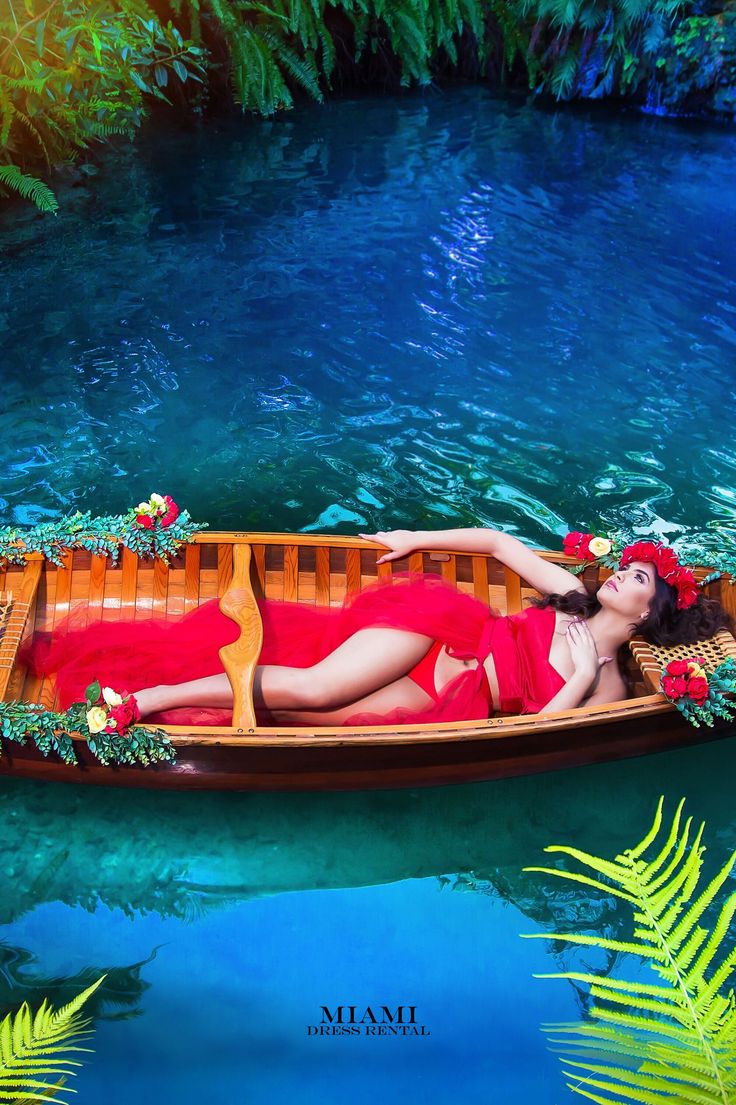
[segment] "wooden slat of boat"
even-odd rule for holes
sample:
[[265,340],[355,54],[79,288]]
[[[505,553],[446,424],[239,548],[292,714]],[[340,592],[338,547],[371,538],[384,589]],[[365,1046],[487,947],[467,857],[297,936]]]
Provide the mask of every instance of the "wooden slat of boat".
[[346,551],[346,588],[347,592],[353,592],[361,590],[361,573],[360,550],[351,548]]
[[457,561],[455,556],[450,556],[445,560],[443,559],[441,563],[441,574],[442,578],[457,586]]
[[86,624],[100,619],[104,603],[105,587],[109,557],[105,555],[96,555],[92,554],[90,562]]
[[262,545],[251,545],[252,565],[252,574],[251,576],[254,588],[254,593],[260,598],[265,597],[266,579],[265,557],[266,553],[266,548]]
[[520,612],[523,608],[521,589],[521,580],[519,574],[504,565],[504,570],[506,597],[506,612],[510,615]]
[[63,619],[69,612],[72,582],[73,564],[73,550],[65,549],[59,554],[63,565],[57,568],[56,580],[55,609],[55,623]]
[[377,565],[377,580],[386,580],[391,578],[393,574],[393,562],[388,561]]
[[315,597],[317,605],[326,606],[330,604],[330,551],[328,546],[319,546],[316,550],[315,575]]
[[137,613],[138,570],[139,564],[139,557],[127,547],[123,547],[120,560],[121,566],[121,583],[120,606],[121,614],[125,617],[133,617],[134,612]]
[[156,556],[153,563],[153,573],[151,583],[151,616],[160,617],[166,616],[169,578],[169,568],[166,562],[160,557]]
[[489,597],[488,562],[486,557],[474,555],[472,558],[472,567],[473,589],[475,597],[484,602],[488,603]]
[[230,585],[220,599],[219,609],[241,627],[240,638],[218,650],[233,690],[233,709],[232,724],[235,729],[252,731],[256,724],[253,696],[254,677],[263,642],[263,629],[260,614],[252,587],[250,576],[251,550],[248,544],[232,545],[233,569]]
[[196,544],[186,546],[185,554],[184,608],[186,613],[194,609],[199,605],[200,597],[200,577],[201,547]]
[[282,596],[284,601],[297,602],[299,597],[298,576],[298,546],[291,544],[284,545],[283,556],[283,570],[282,574],[283,582],[283,591]]
[[0,701],[3,701],[8,693],[16,657],[36,596],[44,565],[43,557],[39,555],[37,558],[29,559],[24,567],[22,577],[12,590],[12,603],[0,644]]
[[423,553],[420,551],[409,554],[408,561],[408,568],[409,572],[416,572],[421,573],[424,569],[424,558]]
[[[74,550],[66,549],[60,552],[61,566],[56,568],[55,577],[55,587],[53,605],[50,611],[50,624],[46,627],[52,632],[61,621],[69,614],[72,587]],[[56,709],[57,697],[54,675],[42,679],[40,689],[37,693],[37,701],[50,710]]]
[[217,546],[217,597],[222,598],[230,587],[233,579],[233,563],[234,547],[231,545],[224,544]]

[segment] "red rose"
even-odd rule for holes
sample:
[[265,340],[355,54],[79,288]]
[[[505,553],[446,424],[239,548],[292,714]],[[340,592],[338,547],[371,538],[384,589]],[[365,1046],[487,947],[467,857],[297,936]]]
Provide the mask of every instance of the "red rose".
[[111,707],[110,712],[111,716],[117,721],[117,732],[121,733],[127,729],[132,722],[140,719],[140,713],[135,702],[129,698],[118,705]]
[[139,514],[136,517],[136,522],[143,526],[144,528],[151,529],[153,528],[153,520],[149,515]]
[[701,704],[707,698],[708,692],[708,680],[701,676],[692,677],[688,682],[688,694],[697,704]]
[[685,678],[681,676],[676,677],[664,676],[662,682],[664,693],[671,699],[676,700],[684,696],[687,691],[687,682]]
[[689,670],[688,661],[684,660],[674,660],[667,665],[666,670],[671,676],[679,676],[686,675]]
[[584,534],[577,552],[578,559],[593,561],[597,560],[595,554],[591,552],[589,547],[591,542],[594,538],[594,534]]
[[656,563],[658,546],[652,542],[640,541],[629,546],[623,551],[621,559],[621,566],[625,565],[632,561],[652,562]]
[[563,541],[563,548],[565,553],[569,555],[576,555],[578,545],[583,536],[582,532],[574,531],[567,534]]
[[698,598],[698,590],[697,583],[692,583],[688,580],[679,583],[678,590],[678,596],[676,604],[678,609],[687,609],[696,603]]
[[167,527],[175,521],[179,514],[179,509],[177,505],[170,496],[166,495],[164,498],[167,505],[167,510],[161,519],[161,523],[163,527]]

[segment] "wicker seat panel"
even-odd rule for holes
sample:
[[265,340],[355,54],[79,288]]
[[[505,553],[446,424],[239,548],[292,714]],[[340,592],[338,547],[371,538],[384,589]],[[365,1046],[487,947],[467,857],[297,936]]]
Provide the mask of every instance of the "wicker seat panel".
[[736,659],[736,640],[732,634],[724,629],[712,637],[687,645],[679,645],[668,647],[652,645],[640,637],[631,638],[630,649],[643,674],[646,684],[651,691],[658,692],[660,688],[660,678],[662,670],[673,660],[703,657],[705,661],[703,665],[707,673],[711,673],[715,667],[728,658]]

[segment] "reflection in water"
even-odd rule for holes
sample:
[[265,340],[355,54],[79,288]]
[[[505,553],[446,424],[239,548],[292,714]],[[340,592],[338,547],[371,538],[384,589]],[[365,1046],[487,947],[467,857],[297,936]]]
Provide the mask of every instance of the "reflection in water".
[[721,851],[736,844],[731,795],[713,785],[736,761],[736,737],[653,756],[547,774],[464,786],[391,791],[306,794],[175,793],[1,780],[0,867],[4,877],[0,922],[7,925],[44,902],[60,901],[94,911],[99,902],[133,916],[146,913],[191,920],[221,906],[258,897],[299,890],[364,886],[448,874],[516,904],[542,925],[572,925],[592,919],[579,894],[520,868],[540,861],[545,845],[563,842],[605,857],[633,844],[649,827],[660,792],[670,804],[685,794],[692,817],[704,818]]
[[141,978],[141,970],[153,960],[158,949],[154,949],[146,959],[128,966],[89,966],[72,976],[48,977],[39,972],[36,966],[37,957],[27,950],[0,942],[0,1018],[26,1001],[34,1013],[45,998],[57,1010],[74,998],[104,974],[106,978],[100,987],[85,1001],[84,1014],[94,1019],[123,1020],[139,1015],[139,1001],[150,985]]

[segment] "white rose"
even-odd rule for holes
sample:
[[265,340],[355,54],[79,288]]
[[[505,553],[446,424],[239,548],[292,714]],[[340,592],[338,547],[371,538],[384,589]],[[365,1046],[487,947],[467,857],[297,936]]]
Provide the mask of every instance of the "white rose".
[[153,508],[161,508],[166,506],[165,500],[163,496],[156,494],[152,494],[150,497],[150,502]]
[[595,537],[590,541],[589,548],[590,552],[592,552],[594,556],[599,557],[607,555],[611,549],[611,542],[605,538]]
[[93,706],[86,714],[87,725],[90,733],[99,733],[104,729],[107,723],[107,713],[101,706]]
[[102,693],[103,697],[108,706],[114,706],[121,705],[123,700],[121,696],[109,687],[102,687]]
[[138,504],[135,508],[136,513],[141,514],[151,514],[151,507],[150,502],[146,501]]

